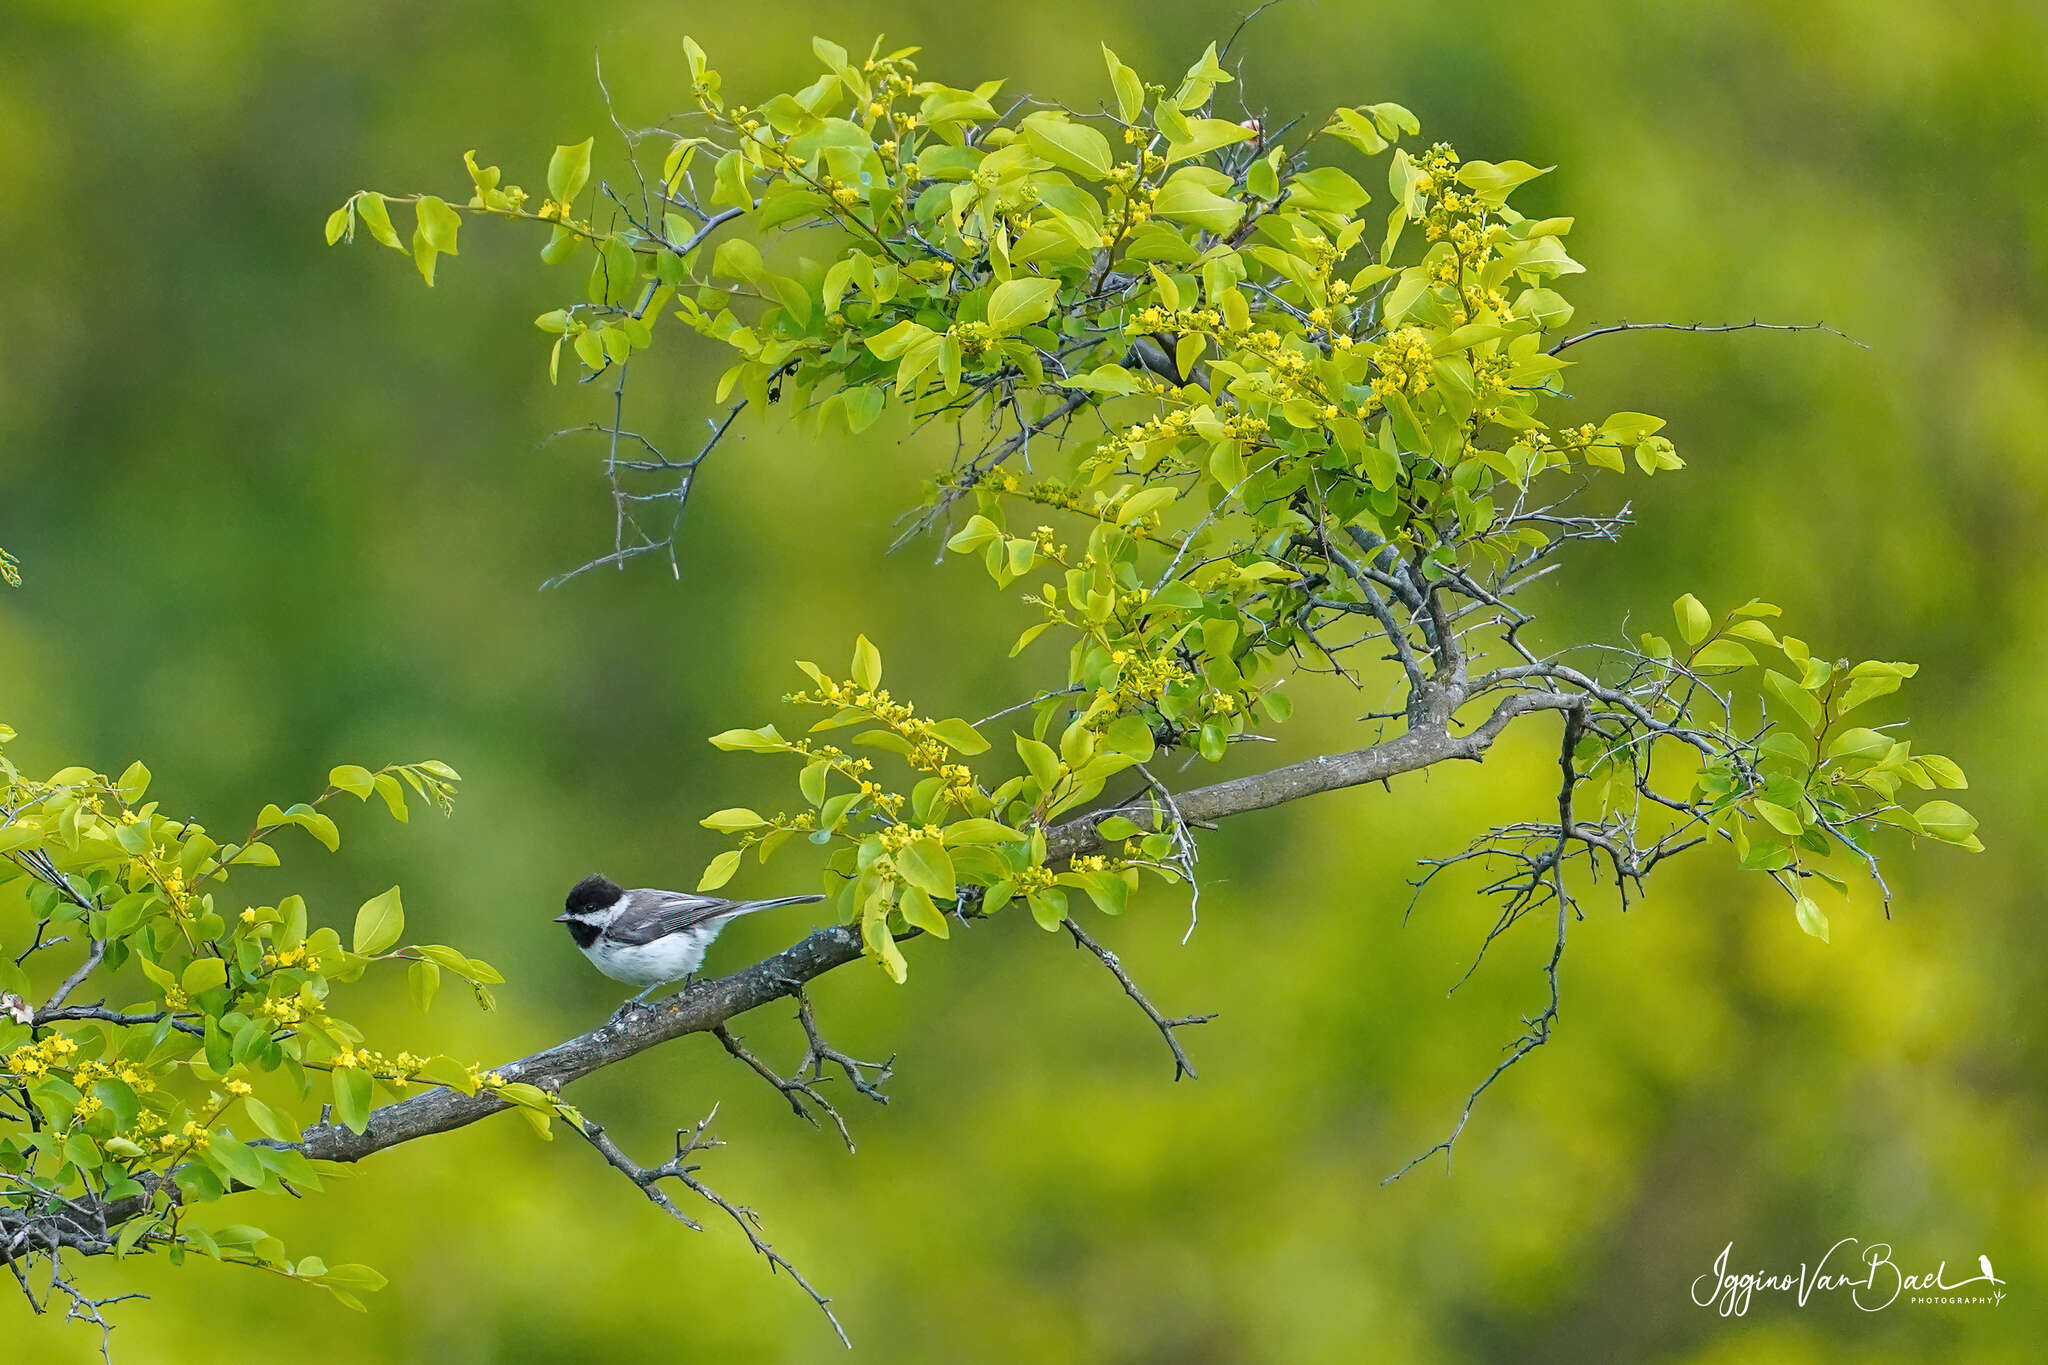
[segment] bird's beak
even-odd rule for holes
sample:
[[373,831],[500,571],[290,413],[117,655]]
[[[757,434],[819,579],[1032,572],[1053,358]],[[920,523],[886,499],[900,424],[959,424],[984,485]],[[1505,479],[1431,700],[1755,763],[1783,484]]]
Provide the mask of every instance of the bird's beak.
[[552,922],[561,923],[565,923],[570,921],[572,917],[569,913],[565,913],[554,917]]

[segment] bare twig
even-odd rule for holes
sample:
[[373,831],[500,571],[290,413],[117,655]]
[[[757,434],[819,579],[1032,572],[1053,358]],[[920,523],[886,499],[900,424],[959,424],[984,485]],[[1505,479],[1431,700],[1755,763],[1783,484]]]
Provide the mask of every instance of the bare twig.
[[1623,322],[1590,330],[1562,340],[1548,350],[1548,354],[1555,355],[1573,346],[1597,337],[1624,332],[1650,330],[1707,333],[1719,333],[1752,330],[1768,330],[1794,332],[1817,331],[1831,334],[1864,349],[1869,349],[1868,345],[1824,323],[1801,324],[1771,323],[1753,319],[1749,322],[1721,324],[1658,322],[1637,323]]
[[674,1157],[658,1166],[646,1167],[632,1160],[596,1123],[585,1118],[576,1128],[602,1157],[637,1187],[655,1205],[692,1231],[702,1231],[702,1224],[682,1212],[659,1184],[671,1178],[728,1214],[747,1237],[754,1250],[768,1261],[772,1271],[784,1271],[818,1306],[843,1344],[851,1348],[851,1341],[830,1306],[831,1300],[820,1292],[761,1236],[758,1215],[748,1208],[729,1201],[697,1177],[699,1166],[688,1161],[694,1153],[723,1145],[722,1140],[705,1135],[717,1112],[715,1107],[691,1129],[677,1131]]
[[1168,1017],[1155,1006],[1137,985],[1117,956],[1092,937],[1070,916],[1064,923],[1078,947],[1086,948],[1107,968],[1160,1032],[1173,1057],[1176,1082],[1184,1075],[1197,1080],[1198,1075],[1176,1036],[1178,1029],[1202,1024],[1217,1018],[1215,1014]]
[[887,1104],[889,1098],[879,1089],[892,1075],[894,1057],[880,1063],[861,1061],[831,1047],[820,1034],[808,996],[800,991],[796,994],[799,1006],[798,1017],[807,1037],[807,1051],[789,1077],[782,1077],[743,1044],[723,1023],[712,1030],[729,1053],[752,1069],[786,1098],[797,1116],[818,1127],[817,1110],[831,1119],[850,1154],[856,1146],[842,1114],[817,1087],[826,1080],[825,1065],[835,1065],[858,1093],[877,1103]]

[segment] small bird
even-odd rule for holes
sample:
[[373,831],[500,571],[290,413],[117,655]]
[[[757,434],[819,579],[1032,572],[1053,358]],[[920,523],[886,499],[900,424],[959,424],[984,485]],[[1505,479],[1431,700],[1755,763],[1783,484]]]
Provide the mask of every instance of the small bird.
[[682,892],[648,888],[625,890],[599,874],[581,880],[567,895],[564,912],[554,921],[566,925],[575,944],[598,970],[612,979],[645,988],[623,1010],[641,1002],[659,986],[689,978],[701,964],[708,948],[732,918],[779,906],[823,901],[822,895],[800,895],[753,901],[739,901]]

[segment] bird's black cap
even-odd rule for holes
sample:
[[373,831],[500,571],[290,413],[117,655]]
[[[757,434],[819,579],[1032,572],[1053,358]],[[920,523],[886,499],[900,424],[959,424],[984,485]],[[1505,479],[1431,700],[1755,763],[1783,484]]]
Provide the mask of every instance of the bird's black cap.
[[574,915],[600,911],[612,905],[623,893],[620,887],[601,875],[591,875],[579,882],[569,893],[565,902],[565,914]]

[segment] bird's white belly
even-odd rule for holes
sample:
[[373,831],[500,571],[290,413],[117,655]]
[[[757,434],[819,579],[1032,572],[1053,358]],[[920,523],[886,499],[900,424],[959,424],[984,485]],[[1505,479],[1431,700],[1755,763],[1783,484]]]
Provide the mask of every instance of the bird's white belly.
[[612,979],[636,986],[647,987],[680,980],[694,972],[702,962],[708,943],[707,938],[686,933],[667,936],[645,945],[625,946],[600,938],[582,951],[598,970]]

